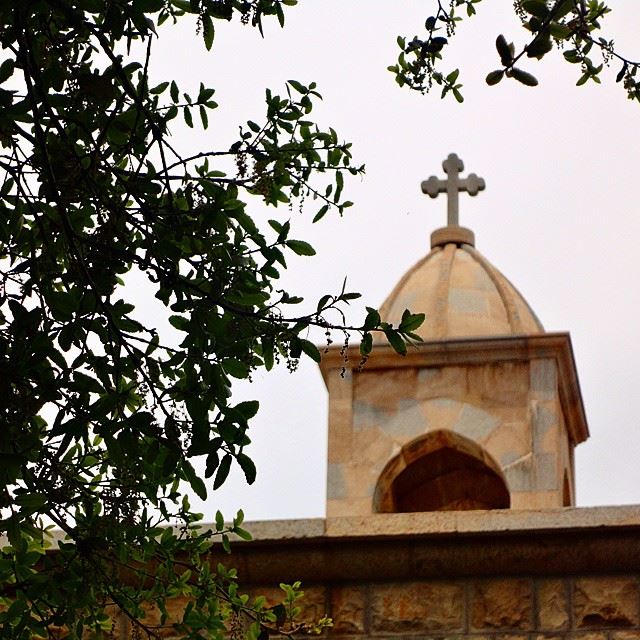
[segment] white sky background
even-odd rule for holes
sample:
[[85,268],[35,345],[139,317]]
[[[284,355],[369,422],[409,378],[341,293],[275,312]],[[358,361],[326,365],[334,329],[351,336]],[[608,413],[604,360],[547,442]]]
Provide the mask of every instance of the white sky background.
[[[332,125],[341,137],[352,142],[356,163],[366,163],[366,177],[346,179],[345,196],[356,203],[341,219],[330,212],[320,224],[309,224],[317,207],[310,206],[302,213],[252,207],[257,219],[291,216],[296,237],[311,241],[319,254],[313,258],[291,258],[285,282],[290,293],[300,293],[312,302],[325,293],[337,292],[346,274],[351,290],[363,292],[363,301],[353,305],[353,321],[361,320],[364,304],[379,306],[403,273],[429,250],[429,233],[446,222],[446,200],[432,200],[420,193],[420,181],[433,174],[442,175],[441,162],[453,150],[462,157],[466,169],[486,178],[487,190],[474,199],[461,195],[461,223],[474,229],[477,248],[517,286],[549,331],[570,330],[592,438],[576,450],[578,505],[640,503],[639,343],[640,293],[637,252],[640,224],[637,208],[640,104],[630,102],[614,81],[617,64],[603,77],[603,86],[574,87],[579,71],[553,51],[544,62],[526,61],[521,66],[538,76],[540,87],[529,88],[507,79],[495,87],[485,86],[485,74],[499,66],[494,41],[498,32],[522,46],[525,34],[516,22],[510,0],[486,0],[478,6],[478,16],[462,24],[452,46],[446,48],[445,69],[460,67],[465,104],[399,89],[386,69],[397,57],[396,35],[422,35],[424,21],[435,9],[432,0],[305,0],[287,12],[285,30],[269,19],[263,41],[256,30],[241,25],[216,23],[216,39],[210,53],[190,27],[164,27],[155,46],[152,81],[177,78],[182,89],[196,93],[200,80],[215,89],[220,108],[211,114],[208,132],[176,128],[173,141],[187,152],[227,148],[246,119],[261,121],[266,86],[282,94],[285,80],[316,81],[324,100],[310,116],[322,125]],[[249,488],[237,467],[228,482],[204,504],[195,503],[209,521],[219,507],[228,518],[241,506],[249,519],[317,517],[325,515],[327,395],[316,365],[307,360],[293,376],[282,367],[237,390],[236,399],[259,398],[262,407],[252,426],[250,451],[258,467],[258,481]],[[605,20],[607,37],[614,37],[620,52],[639,57],[640,3],[636,0],[616,0],[614,13]]]

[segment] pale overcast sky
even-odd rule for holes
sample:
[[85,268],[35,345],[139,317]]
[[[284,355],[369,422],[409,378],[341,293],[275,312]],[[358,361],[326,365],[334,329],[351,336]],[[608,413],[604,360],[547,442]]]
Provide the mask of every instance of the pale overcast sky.
[[[522,46],[525,35],[514,18],[511,0],[486,0],[478,6],[478,16],[464,23],[446,58],[446,68],[460,66],[465,104],[398,89],[386,68],[397,56],[396,36],[422,33],[424,21],[432,11],[432,0],[303,0],[288,12],[284,31],[269,21],[263,41],[254,29],[218,23],[213,50],[209,53],[189,29],[162,29],[155,49],[154,80],[180,78],[184,88],[194,90],[201,80],[215,89],[219,107],[207,132],[176,131],[175,140],[185,151],[226,148],[245,119],[261,120],[265,87],[282,92],[285,80],[316,81],[325,100],[313,114],[321,124],[333,126],[344,139],[352,141],[355,160],[367,164],[366,177],[348,180],[344,191],[356,204],[342,220],[332,213],[319,224],[309,225],[314,209],[291,214],[296,236],[311,241],[319,255],[291,261],[286,285],[312,300],[339,289],[345,274],[352,289],[363,293],[363,304],[354,305],[353,320],[360,319],[364,304],[378,306],[406,270],[429,250],[429,232],[445,223],[446,202],[421,195],[420,180],[442,172],[441,161],[453,150],[464,159],[465,169],[486,178],[487,190],[474,199],[461,196],[461,223],[475,230],[477,248],[516,285],[549,331],[570,330],[591,434],[590,440],[576,449],[578,505],[640,503],[640,391],[640,293],[637,250],[640,226],[637,208],[640,104],[629,102],[614,78],[618,68],[608,71],[601,86],[574,87],[579,70],[552,54],[542,63],[528,61],[522,66],[536,75],[541,85],[533,90],[508,80],[493,88],[484,85],[485,74],[498,66],[494,43],[498,32]],[[242,506],[250,519],[316,517],[324,516],[326,460],[326,391],[315,364],[307,361],[294,376],[282,370],[257,377],[254,383],[238,391],[237,399],[253,397],[261,400],[261,410],[253,425],[251,454],[258,465],[258,481],[249,488],[239,472],[201,508],[209,521],[218,507],[228,516]],[[621,52],[639,58],[640,3],[636,0],[616,0],[614,14],[605,21]],[[289,214],[253,208],[259,219]]]

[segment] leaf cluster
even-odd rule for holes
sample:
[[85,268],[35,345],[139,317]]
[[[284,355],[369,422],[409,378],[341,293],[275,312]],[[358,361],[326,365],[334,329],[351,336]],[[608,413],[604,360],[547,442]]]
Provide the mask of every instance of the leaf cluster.
[[[538,84],[537,77],[516,63],[529,59],[540,60],[556,48],[562,50],[566,62],[580,66],[580,74],[576,84],[579,86],[591,81],[599,84],[602,71],[613,62],[620,65],[615,81],[622,84],[629,99],[640,101],[639,62],[630,59],[617,51],[612,40],[598,34],[602,29],[602,19],[612,10],[600,0],[516,0],[513,6],[527,34],[525,44],[518,48],[503,35],[496,37],[496,48],[501,66],[487,74],[486,81],[489,86],[497,85],[503,78],[512,78],[530,88]],[[450,0],[448,6],[437,0],[437,12],[425,21],[426,36],[416,36],[411,40],[399,36],[398,43],[401,50],[396,64],[389,67],[399,85],[424,93],[430,90],[434,83],[442,87],[441,98],[451,93],[459,103],[463,101],[458,69],[448,73],[439,69],[443,58],[442,53],[451,42],[460,21],[474,15],[481,0]],[[598,60],[593,54],[599,54]]]
[[[188,487],[203,500],[223,484],[236,463],[251,484],[257,472],[248,452],[250,422],[258,410],[258,402],[232,402],[232,383],[283,359],[292,371],[303,354],[318,361],[321,353],[306,337],[310,326],[347,331],[340,308],[358,296],[345,290],[324,297],[307,313],[289,311],[303,299],[276,286],[289,258],[315,254],[310,243],[291,236],[290,207],[305,198],[316,203],[315,221],[334,210],[341,214],[352,204],[343,198],[344,177],[364,171],[352,164],[351,147],[332,129],[319,127],[310,117],[319,94],[314,83],[288,82],[282,95],[267,90],[264,114],[240,127],[238,139],[226,149],[207,149],[186,157],[174,144],[170,131],[179,122],[206,130],[216,110],[215,88],[200,84],[197,93],[182,89],[176,78],[149,85],[149,71],[158,25],[194,13],[205,48],[214,46],[214,26],[236,18],[257,28],[270,16],[284,23],[284,9],[296,0],[28,0],[0,5],[0,210],[0,520],[0,625],[12,639],[42,636],[53,627],[65,627],[72,638],[107,629],[106,605],[115,606],[148,634],[141,603],[157,604],[166,623],[166,599],[184,594],[193,600],[180,621],[169,622],[186,637],[221,636],[226,620],[248,604],[238,594],[233,574],[209,567],[205,555],[216,539],[228,550],[230,533],[246,538],[240,515],[230,526],[217,516],[215,531],[201,532],[185,491]],[[383,331],[400,352],[415,322],[396,329],[369,319],[357,332]],[[246,211],[249,198],[274,208],[277,213],[262,229]],[[154,295],[170,326],[139,307],[139,287]],[[45,553],[52,526],[59,530],[55,553]]]

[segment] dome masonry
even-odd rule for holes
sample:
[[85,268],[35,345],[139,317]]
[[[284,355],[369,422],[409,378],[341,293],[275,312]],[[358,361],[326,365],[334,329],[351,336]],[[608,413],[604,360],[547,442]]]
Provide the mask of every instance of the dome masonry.
[[461,160],[453,153],[442,164],[447,177],[444,181],[433,176],[422,183],[422,191],[433,198],[446,191],[448,202],[448,225],[433,232],[431,236],[431,252],[410,269],[399,282],[380,308],[382,320],[399,325],[404,310],[408,309],[414,313],[426,313],[425,322],[416,332],[423,340],[544,333],[542,325],[523,297],[509,281],[474,248],[474,235],[470,230],[458,225],[458,195],[461,190],[474,196],[485,188],[485,181],[472,173],[463,179],[458,175],[464,168]]

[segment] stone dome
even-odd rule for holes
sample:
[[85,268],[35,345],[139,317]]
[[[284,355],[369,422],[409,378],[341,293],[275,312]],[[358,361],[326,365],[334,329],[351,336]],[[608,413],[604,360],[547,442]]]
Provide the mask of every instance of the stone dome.
[[473,233],[462,227],[446,227],[433,232],[431,252],[410,269],[399,282],[380,308],[382,320],[398,325],[405,309],[426,314],[425,322],[416,332],[425,341],[452,338],[544,333],[543,326],[522,296],[510,282],[474,248]]

